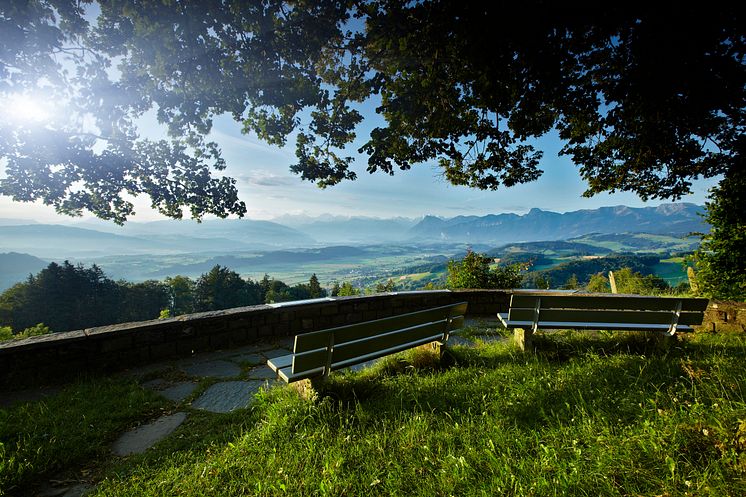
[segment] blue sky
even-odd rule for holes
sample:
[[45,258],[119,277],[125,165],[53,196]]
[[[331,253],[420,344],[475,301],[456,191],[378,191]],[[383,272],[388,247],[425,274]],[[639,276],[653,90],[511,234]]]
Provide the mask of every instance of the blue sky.
[[[265,144],[253,136],[242,135],[240,126],[227,115],[216,118],[212,138],[221,145],[228,167],[225,174],[236,178],[241,199],[246,202],[249,218],[270,219],[287,214],[314,216],[327,214],[348,216],[395,217],[420,217],[428,214],[449,217],[460,215],[479,215],[508,212],[523,213],[534,207],[559,212],[596,208],[609,205],[652,206],[669,201],[652,201],[645,203],[631,193],[603,194],[590,198],[582,198],[585,185],[569,157],[557,157],[562,142],[554,135],[548,135],[536,141],[536,146],[545,152],[540,166],[545,172],[537,182],[493,191],[484,191],[450,185],[442,178],[435,164],[420,164],[407,171],[397,171],[393,177],[383,173],[367,174],[365,157],[361,156],[352,166],[358,176],[357,181],[344,183],[322,190],[289,172],[289,166],[294,163],[294,138],[283,148]],[[0,218],[21,218],[49,222],[71,222],[71,218],[57,215],[52,208],[43,205],[12,202],[8,197],[0,196]],[[360,107],[367,119],[361,124],[358,139],[349,149],[353,155],[369,131],[381,119],[373,112],[373,105],[369,103]],[[165,219],[150,208],[147,198],[134,199],[137,213],[132,222]],[[703,204],[709,187],[715,186],[717,179],[694,182],[694,192],[681,201]],[[142,122],[143,134],[155,139],[163,131],[145,118]]]

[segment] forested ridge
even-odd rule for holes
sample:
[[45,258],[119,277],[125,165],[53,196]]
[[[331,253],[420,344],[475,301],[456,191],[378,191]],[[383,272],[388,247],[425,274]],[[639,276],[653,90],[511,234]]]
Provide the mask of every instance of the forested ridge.
[[236,272],[218,264],[195,280],[182,276],[169,277],[162,281],[152,280],[136,283],[108,278],[100,267],[94,264],[90,267],[65,261],[61,264],[51,263],[36,275],[31,275],[24,281],[16,284],[0,295],[0,327],[10,327],[13,333],[19,333],[40,323],[58,332],[125,322],[146,320],[191,313],[276,302],[314,298],[327,295],[314,273],[308,283],[291,286],[267,275],[257,281],[243,278]]

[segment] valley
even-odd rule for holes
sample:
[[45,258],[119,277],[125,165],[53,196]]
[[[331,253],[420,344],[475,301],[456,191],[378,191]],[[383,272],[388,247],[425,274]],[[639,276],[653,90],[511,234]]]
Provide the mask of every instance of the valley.
[[[510,214],[463,216],[448,219],[426,216],[421,219],[396,218],[388,219],[330,216],[315,218],[288,215],[270,222],[245,219],[232,220],[131,222],[122,227],[101,221],[87,221],[71,224],[42,224],[10,219],[0,220],[0,291],[44,268],[51,261],[99,265],[110,278],[138,282],[182,275],[195,279],[216,265],[230,268],[244,277],[259,281],[266,273],[291,285],[307,281],[314,272],[325,287],[344,280],[362,289],[392,280],[399,291],[444,285],[448,260],[462,257],[468,248],[493,257],[496,264],[520,263],[527,266],[527,277],[545,276],[554,285],[562,285],[566,277],[574,273],[582,282],[588,275],[626,261],[645,274],[657,274],[673,285],[685,280],[681,256],[696,249],[700,239],[686,235],[693,231],[703,231],[700,206],[681,203],[642,208],[620,206],[564,213],[557,213],[533,209],[524,215]],[[627,259],[610,259],[623,254]]]

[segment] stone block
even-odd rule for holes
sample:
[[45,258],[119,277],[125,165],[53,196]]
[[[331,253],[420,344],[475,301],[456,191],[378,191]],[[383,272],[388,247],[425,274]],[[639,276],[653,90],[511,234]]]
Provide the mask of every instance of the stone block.
[[345,317],[346,321],[351,324],[361,322],[363,318],[362,313],[347,313]]
[[362,317],[363,321],[367,321],[377,319],[378,317],[378,311],[372,310],[367,310],[362,312]]
[[370,303],[368,302],[358,302],[360,303],[355,303],[353,307],[356,312],[362,311],[366,311],[370,309]]
[[163,331],[157,330],[143,330],[132,333],[132,347],[146,347],[149,345],[157,343],[162,343],[164,340],[164,335]]
[[210,337],[206,335],[204,336],[199,336],[187,339],[181,340],[177,343],[177,353],[180,355],[186,355],[198,353],[210,350]]
[[163,358],[167,358],[176,356],[178,352],[177,347],[177,341],[171,341],[158,344],[154,344],[149,347],[150,353],[150,358],[153,360],[158,360]]
[[236,344],[243,344],[247,342],[247,331],[244,327],[244,329],[236,329],[230,332],[230,337],[231,343]]
[[313,307],[307,308],[303,309],[303,308],[296,310],[296,315],[301,318],[312,318],[321,315],[321,309],[317,305]]
[[267,325],[263,325],[258,328],[258,336],[261,337],[268,337],[273,335],[273,329],[271,326]]
[[225,332],[221,333],[210,335],[209,340],[209,344],[210,348],[215,349],[220,349],[227,348],[231,345],[232,341],[232,332]]
[[301,328],[305,331],[309,331],[314,329],[314,320],[309,318],[306,318],[301,320]]
[[133,348],[133,338],[131,333],[127,333],[125,334],[113,334],[102,338],[99,349],[100,353],[105,353],[115,351],[127,350]]
[[328,305],[322,308],[321,311],[321,315],[324,316],[332,316],[338,314],[339,310],[339,306],[335,304],[333,305]]
[[229,325],[229,328],[234,330],[239,329],[245,329],[249,327],[251,322],[251,320],[246,318],[241,318],[243,319],[239,319],[231,321]]

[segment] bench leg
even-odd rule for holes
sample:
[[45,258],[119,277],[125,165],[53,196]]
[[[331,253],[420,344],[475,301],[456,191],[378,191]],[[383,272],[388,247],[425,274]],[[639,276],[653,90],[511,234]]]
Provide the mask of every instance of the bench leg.
[[667,351],[671,349],[678,339],[677,335],[671,335],[667,333],[663,332],[654,333],[654,339],[656,347],[659,351]]
[[302,399],[313,401],[317,400],[324,389],[326,382],[325,377],[316,377],[316,378],[300,380],[289,384],[291,387],[296,390]]
[[514,328],[514,339],[520,350],[525,351],[532,349],[532,345],[533,329]]

